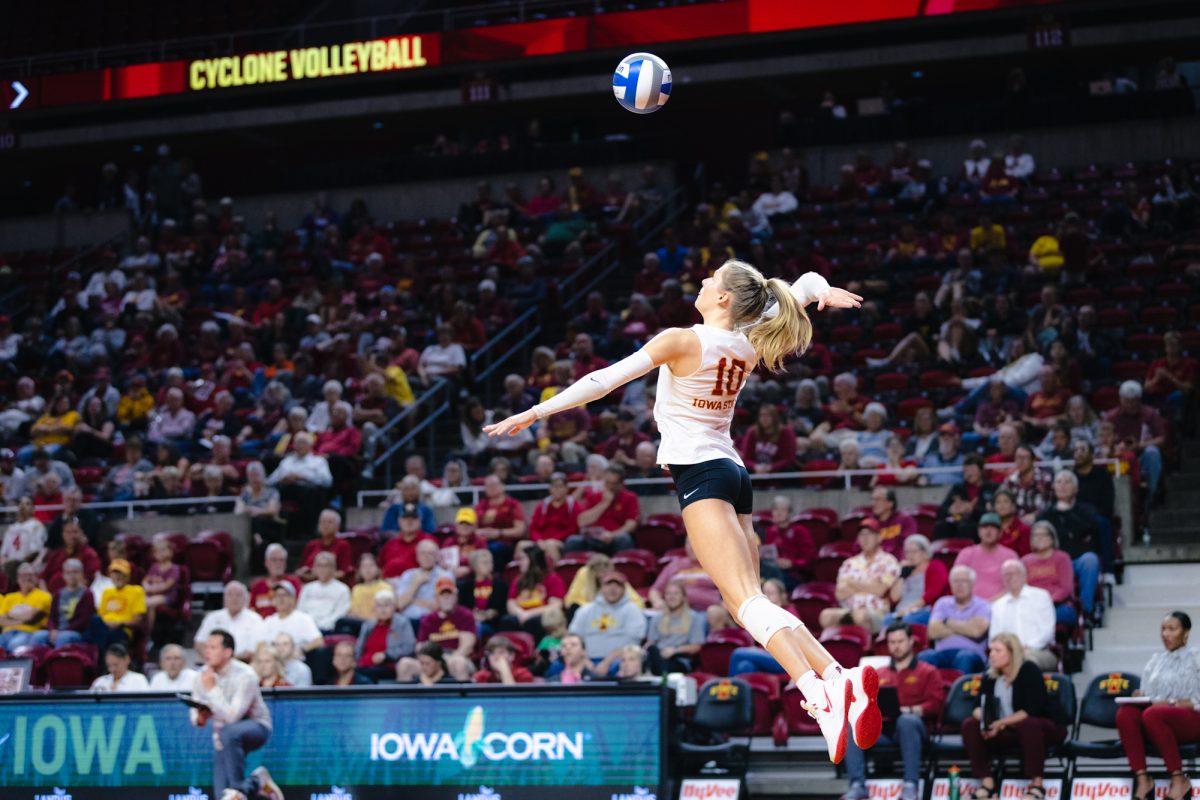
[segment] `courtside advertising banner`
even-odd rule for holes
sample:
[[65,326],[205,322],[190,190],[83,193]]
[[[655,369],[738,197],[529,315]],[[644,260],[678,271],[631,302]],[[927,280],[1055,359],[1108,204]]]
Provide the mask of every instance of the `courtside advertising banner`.
[[[266,746],[249,757],[247,770],[266,764],[289,798],[308,800],[354,800],[397,795],[383,791],[403,787],[431,800],[533,800],[565,797],[610,800],[614,797],[662,798],[664,693],[656,687],[608,687],[601,691],[509,690],[403,691],[340,690],[267,693],[275,730]],[[0,794],[7,800],[206,800],[212,800],[212,731],[191,726],[185,706],[172,697],[122,695],[74,699],[17,697],[0,701]]]

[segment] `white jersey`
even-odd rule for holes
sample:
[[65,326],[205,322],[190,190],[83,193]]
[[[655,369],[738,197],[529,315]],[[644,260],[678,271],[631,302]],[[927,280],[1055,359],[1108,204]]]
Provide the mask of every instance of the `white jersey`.
[[758,356],[745,334],[699,323],[691,328],[701,343],[700,367],[688,376],[675,376],[666,365],[659,369],[654,415],[661,437],[657,460],[661,464],[693,464],[719,458],[728,458],[743,466],[743,461],[733,443],[729,433],[738,395],[748,376],[758,364]]

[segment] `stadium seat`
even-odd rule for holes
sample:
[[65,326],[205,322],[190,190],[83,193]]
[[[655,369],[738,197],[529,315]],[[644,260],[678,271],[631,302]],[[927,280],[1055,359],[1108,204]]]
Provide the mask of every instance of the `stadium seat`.
[[776,716],[781,708],[780,698],[781,689],[777,674],[755,673],[742,673],[736,677],[748,684],[753,693],[754,705],[754,724],[743,732],[747,735],[771,735]]
[[698,774],[698,770],[711,764],[712,768],[726,774],[743,775],[748,765],[749,745],[729,741],[727,736],[754,726],[755,712],[753,691],[747,682],[734,678],[718,678],[707,682],[699,688],[697,701],[687,735],[694,740],[679,743],[681,767],[685,774]]
[[960,731],[962,722],[973,714],[975,708],[979,706],[980,675],[963,675],[954,682],[948,690],[937,730],[930,744],[932,774],[939,774],[939,763],[946,760],[963,761],[966,757],[966,751],[962,744]]
[[679,545],[681,537],[679,532],[675,527],[662,524],[643,524],[634,531],[634,542],[638,548],[648,550],[660,555],[664,554],[668,550]]
[[819,548],[830,541],[832,537],[831,526],[826,517],[815,514],[810,511],[796,515],[794,524],[803,526],[808,532],[812,539],[815,546]]
[[749,647],[754,645],[753,640],[747,632],[740,628],[729,628],[709,633],[698,654],[697,663],[701,670],[718,675],[729,675],[729,663],[732,652],[739,647]]
[[786,720],[788,733],[792,735],[807,736],[820,736],[821,732],[818,724],[801,705],[806,700],[803,694],[795,684],[789,684],[781,691],[780,700],[783,715]]
[[812,569],[815,580],[830,583],[836,583],[838,571],[843,561],[855,552],[856,547],[852,542],[842,541],[836,541],[824,545],[818,552],[818,556],[813,565]]
[[653,573],[640,559],[630,558],[619,552],[612,560],[613,567],[623,573],[628,583],[636,589],[650,586],[653,582]]
[[935,541],[931,543],[931,555],[946,565],[947,569],[952,567],[959,552],[973,544],[973,540],[961,538],[949,538]]
[[90,686],[95,676],[95,660],[79,650],[71,648],[61,648],[52,651],[42,659],[40,667],[45,685],[58,689],[85,689]]
[[1080,738],[1081,730],[1084,725],[1116,733],[1116,716],[1119,706],[1115,703],[1116,698],[1130,696],[1140,688],[1140,676],[1130,673],[1116,672],[1095,676],[1087,685],[1079,710],[1078,718],[1072,721],[1072,730],[1065,747],[1072,759],[1069,777],[1073,778],[1080,768],[1077,758],[1106,760],[1125,759],[1125,754],[1119,738],[1111,738],[1085,741]]

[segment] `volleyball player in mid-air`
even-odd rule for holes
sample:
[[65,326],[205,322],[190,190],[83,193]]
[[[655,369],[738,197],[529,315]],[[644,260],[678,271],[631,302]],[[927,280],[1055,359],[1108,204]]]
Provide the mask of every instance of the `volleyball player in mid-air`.
[[841,762],[850,734],[860,748],[870,748],[879,736],[882,721],[876,701],[879,678],[872,667],[843,669],[796,616],[770,602],[761,591],[758,546],[751,520],[753,497],[750,477],[729,435],[738,394],[745,380],[760,362],[777,371],[788,356],[806,350],[813,331],[805,306],[815,301],[819,308],[858,308],[862,297],[830,285],[817,273],[807,273],[792,285],[781,279],[767,279],[751,265],[730,259],[703,283],[694,303],[704,323],[662,331],[637,352],[612,365],[589,374],[545,402],[483,429],[493,436],[513,435],[550,415],[600,399],[617,388],[660,366],[654,414],[661,437],[657,461],[670,467],[689,540],[702,566],[713,580],[733,618],[776,658],[806,697],[806,708],[819,724],[832,762]]

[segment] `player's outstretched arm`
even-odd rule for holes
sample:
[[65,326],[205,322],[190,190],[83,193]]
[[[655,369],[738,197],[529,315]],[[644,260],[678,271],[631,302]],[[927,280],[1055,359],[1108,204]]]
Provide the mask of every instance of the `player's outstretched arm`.
[[623,385],[639,378],[662,364],[671,364],[699,349],[699,341],[695,333],[685,329],[669,329],[657,335],[640,350],[609,366],[586,375],[548,400],[528,410],[482,428],[490,436],[515,435],[547,416],[597,400]]
[[[792,284],[791,292],[801,304],[806,306],[816,301],[819,311],[828,308],[861,308],[862,297],[847,290],[832,286],[817,272],[807,272]],[[773,316],[777,311],[777,306],[767,311],[767,316]]]

